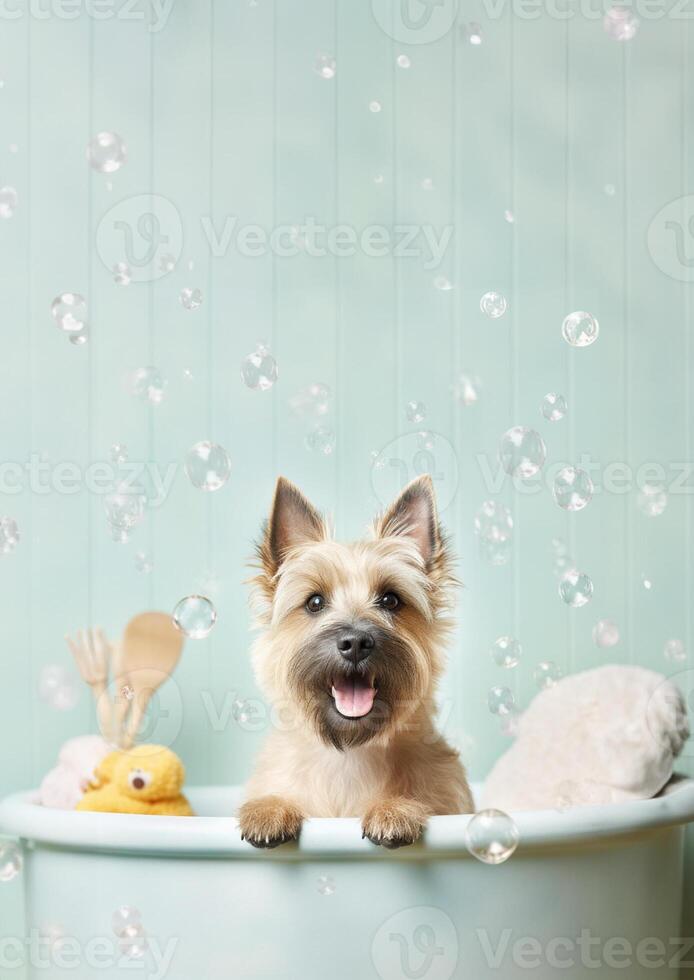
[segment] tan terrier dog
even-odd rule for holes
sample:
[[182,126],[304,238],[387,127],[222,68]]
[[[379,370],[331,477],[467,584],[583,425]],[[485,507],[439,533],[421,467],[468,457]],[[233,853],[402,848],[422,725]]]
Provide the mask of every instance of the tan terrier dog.
[[452,627],[450,614],[456,582],[448,549],[438,521],[431,478],[420,477],[409,484],[386,512],[374,522],[372,539],[345,544],[334,541],[324,519],[292,483],[279,478],[270,515],[258,551],[260,571],[254,582],[262,633],[252,650],[258,681],[282,719],[266,741],[239,814],[242,837],[257,847],[272,847],[298,837],[304,817],[361,816],[364,836],[390,849],[417,841],[430,815],[473,812],[473,803],[462,763],[434,726],[434,691],[444,666],[444,649]]

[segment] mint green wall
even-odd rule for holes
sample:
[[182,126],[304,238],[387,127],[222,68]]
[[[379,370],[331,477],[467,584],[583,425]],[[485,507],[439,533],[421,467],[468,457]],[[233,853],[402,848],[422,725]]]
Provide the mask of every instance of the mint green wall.
[[[160,31],[139,20],[31,15],[22,3],[16,19],[0,21],[0,182],[18,188],[17,214],[0,225],[4,339],[0,369],[1,459],[24,462],[32,452],[81,465],[107,459],[112,442],[127,443],[131,459],[180,464],[190,444],[208,437],[227,446],[234,470],[226,489],[208,497],[193,489],[179,468],[171,493],[123,547],[109,540],[101,498],[89,492],[3,495],[1,511],[17,519],[23,537],[15,553],[0,559],[3,604],[1,792],[36,784],[64,739],[94,727],[87,692],[73,712],[57,713],[36,697],[41,666],[69,662],[62,635],[85,623],[102,624],[114,636],[136,610],[172,607],[213,575],[220,621],[208,641],[189,643],[176,676],[177,689],[162,698],[191,782],[242,780],[262,734],[210,723],[210,695],[218,710],[226,691],[253,698],[244,566],[278,473],[286,474],[335,517],[340,534],[356,535],[380,504],[372,485],[370,452],[424,426],[453,444],[459,472],[457,491],[442,515],[461,557],[461,627],[444,692],[452,704],[447,727],[462,744],[474,777],[481,777],[506,744],[486,706],[487,689],[503,680],[486,652],[495,636],[511,631],[524,645],[524,661],[509,677],[521,706],[532,696],[536,661],[550,658],[571,672],[614,659],[674,672],[661,653],[664,640],[677,635],[691,648],[692,497],[673,492],[665,514],[649,520],[636,507],[635,494],[600,493],[581,514],[564,514],[547,491],[525,496],[506,482],[498,495],[514,512],[516,531],[511,564],[498,569],[481,562],[471,524],[479,503],[493,495],[477,457],[485,453],[495,471],[498,439],[514,423],[536,426],[547,441],[550,461],[577,461],[585,452],[601,463],[659,463],[668,468],[693,458],[691,415],[692,346],[689,269],[660,243],[660,269],[646,241],[649,224],[665,204],[690,192],[692,130],[688,22],[667,16],[644,21],[636,38],[624,45],[607,38],[599,18],[512,15],[511,6],[466,2],[455,27],[429,43],[402,45],[380,29],[366,0],[174,2]],[[263,226],[301,225],[309,215],[322,225],[452,225],[452,240],[439,269],[426,269],[422,257],[242,256],[233,243],[222,257],[212,255],[201,220]],[[177,269],[156,281],[117,287],[95,248],[96,228],[113,204],[149,192],[171,200],[183,222],[183,245]],[[314,380],[329,384],[334,396],[327,422],[337,436],[333,455],[310,454],[304,446],[305,424],[287,409],[291,396]],[[558,534],[595,582],[595,600],[584,609],[570,610],[558,599],[549,542]],[[52,323],[49,303],[64,289],[85,294],[91,314],[91,341],[74,348]],[[128,143],[129,160],[110,180],[89,170],[83,150],[98,130],[116,130]],[[250,392],[239,379],[239,362],[264,337],[278,360],[280,379],[271,392]],[[135,401],[122,381],[130,370],[153,363],[170,379],[166,399],[155,408]],[[560,337],[561,319],[573,309],[590,309],[601,321],[600,339],[587,350],[571,350]],[[613,652],[595,649],[590,629],[601,616],[617,620],[623,640]],[[449,391],[462,370],[484,381],[479,403],[465,409]],[[570,414],[554,425],[540,418],[540,402],[548,390],[567,395]],[[480,314],[479,298],[489,288],[506,294],[510,312],[495,322]],[[186,284],[203,289],[201,309],[186,312],[176,298]],[[319,79],[313,64],[322,51],[337,57],[336,78]],[[151,550],[155,566],[149,577],[134,570],[134,551]],[[421,426],[406,421],[408,400],[422,399],[428,414]],[[482,24],[483,44],[469,45],[458,26],[471,20]],[[449,498],[455,487],[446,462],[439,490]],[[454,289],[434,289],[434,277],[447,276]],[[395,64],[403,51],[412,59],[409,70]],[[674,206],[686,228],[686,204]]]

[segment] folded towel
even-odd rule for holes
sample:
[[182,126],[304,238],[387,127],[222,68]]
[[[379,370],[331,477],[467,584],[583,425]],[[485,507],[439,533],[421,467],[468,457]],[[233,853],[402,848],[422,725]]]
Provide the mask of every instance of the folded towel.
[[605,666],[566,677],[538,694],[519,720],[517,738],[509,750],[496,763],[486,781],[480,806],[496,807],[505,811],[540,809],[585,804],[598,804],[654,797],[672,777],[674,761],[690,734],[686,706],[678,687],[664,676],[636,666]]

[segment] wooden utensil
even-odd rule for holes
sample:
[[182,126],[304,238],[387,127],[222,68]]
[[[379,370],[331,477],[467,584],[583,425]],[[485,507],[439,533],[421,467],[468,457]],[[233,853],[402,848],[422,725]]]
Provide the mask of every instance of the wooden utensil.
[[109,673],[109,665],[112,655],[112,648],[100,627],[78,630],[74,639],[67,634],[65,638],[81,677],[91,688],[96,705],[98,723],[101,734],[108,742],[114,737],[112,708],[107,689]]
[[183,636],[174,626],[170,615],[159,612],[147,612],[135,616],[126,626],[118,651],[116,674],[117,679],[114,727],[119,744],[122,748],[129,748],[133,742],[152,696],[161,684],[171,675],[179,660],[183,645]]

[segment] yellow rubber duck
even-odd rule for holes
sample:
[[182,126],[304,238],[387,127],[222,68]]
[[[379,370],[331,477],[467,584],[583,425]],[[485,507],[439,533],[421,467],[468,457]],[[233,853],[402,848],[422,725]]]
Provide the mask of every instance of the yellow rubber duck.
[[183,764],[173,752],[164,746],[147,744],[110,753],[98,765],[94,777],[76,808],[81,811],[183,816],[192,816],[193,812],[188,801],[181,791],[184,783],[185,773]]

